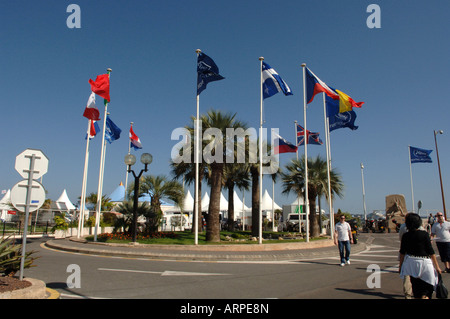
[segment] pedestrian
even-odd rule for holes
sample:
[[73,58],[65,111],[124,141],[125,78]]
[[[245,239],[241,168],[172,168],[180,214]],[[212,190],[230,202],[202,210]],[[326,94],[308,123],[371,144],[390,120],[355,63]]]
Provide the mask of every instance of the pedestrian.
[[432,227],[436,220],[433,216],[431,212],[428,218],[427,232],[428,231],[431,235],[431,231]]
[[400,249],[400,258],[399,267],[400,277],[404,279],[404,276],[409,275],[411,281],[414,298],[425,299],[431,299],[435,287],[438,281],[438,277],[436,273],[442,273],[437,261],[434,250],[431,244],[430,236],[426,231],[419,229],[422,224],[422,221],[419,215],[414,213],[409,213],[405,219],[405,223],[408,230],[402,237]]
[[450,222],[446,221],[442,212],[439,212],[436,214],[437,222],[434,223],[431,231],[432,237],[435,237],[436,243],[439,253],[441,260],[444,264],[445,268],[444,272],[450,273]]
[[350,226],[345,220],[345,215],[340,215],[339,222],[335,224],[334,241],[334,245],[338,245],[340,256],[340,262],[341,260],[340,266],[344,266],[346,263],[350,265],[350,259],[349,261],[351,246],[349,245],[353,243],[352,231]]
[[[407,299],[412,299],[413,297],[412,287],[410,277],[409,275],[405,275],[403,278],[403,292],[406,300]],[[408,231],[405,223],[403,223],[399,228],[399,238],[400,242],[401,242],[403,235]],[[400,260],[400,254],[399,252],[398,260]],[[407,213],[405,217],[408,216],[409,213]]]

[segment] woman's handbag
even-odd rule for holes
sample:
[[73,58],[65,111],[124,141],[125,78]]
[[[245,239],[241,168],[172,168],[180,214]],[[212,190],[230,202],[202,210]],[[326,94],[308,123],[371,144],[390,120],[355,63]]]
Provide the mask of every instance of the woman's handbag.
[[447,299],[448,297],[448,291],[443,282],[441,274],[438,274],[438,283],[436,287],[436,298],[441,299]]

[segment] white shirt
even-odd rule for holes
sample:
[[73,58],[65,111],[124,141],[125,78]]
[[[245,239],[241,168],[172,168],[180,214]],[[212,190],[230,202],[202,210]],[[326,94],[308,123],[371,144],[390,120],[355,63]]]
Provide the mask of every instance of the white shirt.
[[436,242],[450,242],[450,222],[446,221],[445,220],[442,224],[438,222],[435,222],[432,227],[432,231],[431,229],[432,234],[436,235]]
[[342,224],[342,222],[336,223],[335,228],[335,230],[338,234],[338,241],[348,241],[350,240],[349,235],[349,230],[351,233],[351,229],[350,224],[344,221]]

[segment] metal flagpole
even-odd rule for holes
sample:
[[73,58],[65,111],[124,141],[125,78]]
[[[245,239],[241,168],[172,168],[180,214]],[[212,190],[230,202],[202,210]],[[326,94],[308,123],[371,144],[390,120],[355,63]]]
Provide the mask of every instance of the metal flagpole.
[[[195,148],[195,156],[194,154],[195,162],[195,204],[197,212],[194,215],[194,219],[195,245],[198,245],[198,224],[199,216],[201,213],[201,203],[199,206],[199,196],[198,192],[199,188],[199,146],[200,139],[199,134],[199,122],[200,124],[199,115],[199,95],[197,92],[196,102],[197,100],[196,110],[195,133],[195,138],[194,142]],[[197,56],[197,62],[201,49],[196,49]]]
[[306,211],[306,241],[309,242],[309,213],[310,207],[309,209],[308,187],[308,165],[307,146],[309,137],[307,133],[308,131],[307,132],[306,108],[307,104],[306,99],[306,76],[305,71],[306,65],[304,62],[301,66],[303,67],[303,76],[304,106],[304,128],[305,140],[304,144],[305,148],[305,155],[304,153],[305,159],[305,197],[304,199]]
[[414,198],[413,183],[412,171],[411,158],[411,153],[410,146],[408,146],[409,160],[410,171],[411,185],[412,203],[412,211],[414,214],[415,210]]
[[[100,167],[98,187],[97,198],[96,221],[96,223],[94,231],[94,241],[97,241],[97,237],[98,229],[100,223],[99,219],[100,219],[101,204],[102,196],[102,183],[104,163],[105,143],[105,134],[106,122],[108,102],[107,102],[105,98],[104,103],[105,107],[103,125],[102,141],[102,145],[100,163]],[[109,77],[112,70],[109,68],[108,67],[107,71]]]
[[264,57],[260,57],[260,86],[260,119],[259,142],[259,217],[259,244],[262,244],[262,211],[261,207],[262,201],[262,189],[263,185],[262,181],[263,177],[262,172],[262,149],[263,127],[262,129],[263,123],[263,77],[262,70]]
[[77,238],[80,238],[83,234],[82,235],[84,224],[85,202],[86,195],[87,179],[88,165],[89,153],[90,135],[90,131],[92,120],[88,120],[87,138],[85,155],[85,159],[83,177],[82,186],[81,199],[80,204],[81,202],[80,215],[78,225],[78,229]]
[[326,109],[326,96],[324,92],[323,94],[323,98],[324,118],[324,127],[326,143],[327,168],[328,190],[328,201],[329,205],[330,223],[330,228],[331,238],[332,240],[334,236],[334,232],[332,227],[333,226],[332,221],[333,214],[332,211],[332,207],[331,184],[331,179],[330,175],[331,167],[331,153],[329,135],[329,124]]

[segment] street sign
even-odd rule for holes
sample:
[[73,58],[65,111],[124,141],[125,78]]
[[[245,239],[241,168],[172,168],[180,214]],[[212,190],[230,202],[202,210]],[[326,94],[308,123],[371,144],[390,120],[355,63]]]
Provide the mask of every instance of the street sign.
[[27,179],[29,176],[31,159],[34,155],[35,160],[34,163],[33,175],[32,178],[37,179],[48,172],[48,165],[49,161],[45,154],[42,151],[34,149],[27,149],[21,153],[16,157],[15,168],[18,173],[24,178]]
[[[11,191],[11,202],[18,211],[25,212],[28,187],[28,180],[22,180],[13,187]],[[45,191],[43,185],[38,182],[33,180],[32,183],[32,189],[30,203],[29,212],[37,211],[43,204],[45,200]]]

